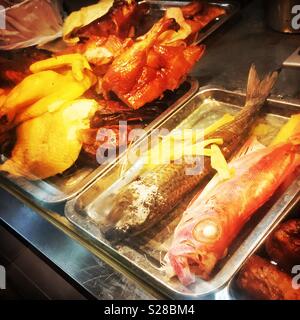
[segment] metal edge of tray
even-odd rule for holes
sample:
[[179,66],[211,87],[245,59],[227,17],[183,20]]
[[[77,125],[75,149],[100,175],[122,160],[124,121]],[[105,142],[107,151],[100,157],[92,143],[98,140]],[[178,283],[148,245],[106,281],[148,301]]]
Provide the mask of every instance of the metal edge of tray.
[[[37,183],[22,178],[18,181],[4,175],[1,177],[7,184],[17,188],[21,192],[22,192],[31,199],[39,200],[39,202],[50,205],[58,204],[70,200],[82,192],[99,177],[106,173],[122,155],[122,153],[112,162],[103,166],[99,167],[94,170],[79,182],[77,188],[74,186],[74,190],[67,194],[56,190],[54,186],[49,185],[46,181],[42,180]],[[133,145],[144,139],[152,131],[181,106],[196,94],[199,87],[199,83],[197,79],[189,76],[186,80],[190,85],[190,89],[185,94],[180,97],[154,120],[149,125],[144,128],[145,134],[138,139]],[[50,187],[57,193],[53,194],[52,195]],[[45,184],[44,188],[37,184]]]
[[[226,286],[238,271],[244,262],[257,248],[264,240],[270,229],[276,226],[280,218],[288,214],[292,208],[298,201],[297,195],[299,194],[300,186],[300,177],[298,177],[287,189],[284,195],[280,196],[256,226],[252,230],[248,236],[242,242],[239,247],[228,259],[223,267],[212,280],[207,283],[208,290],[198,293],[184,293],[176,290],[161,280],[152,275],[150,271],[142,269],[127,257],[121,254],[115,249],[108,244],[102,241],[74,221],[72,217],[73,214],[78,214],[76,211],[76,202],[79,196],[68,202],[65,207],[65,215],[67,219],[94,242],[96,242],[100,250],[104,250],[113,260],[118,262],[129,271],[133,272],[149,284],[158,289],[164,294],[171,298],[177,299],[204,299],[217,292]],[[195,98],[199,96],[208,97],[210,93],[219,92],[245,98],[245,93],[226,90],[222,88],[214,86],[207,86],[199,89],[198,93],[192,97]],[[284,104],[285,101],[278,99],[272,98],[267,101],[274,103]],[[286,103],[293,106],[300,110],[300,103],[296,103]],[[189,101],[176,110],[177,112],[185,107]],[[89,188],[94,186],[90,184]],[[169,120],[166,117],[165,121]],[[289,193],[290,197],[287,196]]]
[[[238,13],[240,9],[240,5],[238,2],[229,0],[229,1],[224,2],[212,1],[208,1],[209,4],[224,8],[226,12],[224,15],[212,21],[206,26],[203,29],[205,30],[200,30],[197,40],[196,39],[195,44],[198,44],[202,42],[209,36],[213,33],[234,16]],[[175,6],[179,7],[183,6],[192,2],[193,1],[175,1],[169,0],[171,1],[151,0],[144,0],[140,3],[147,3],[151,4],[156,5],[161,8],[165,8]]]

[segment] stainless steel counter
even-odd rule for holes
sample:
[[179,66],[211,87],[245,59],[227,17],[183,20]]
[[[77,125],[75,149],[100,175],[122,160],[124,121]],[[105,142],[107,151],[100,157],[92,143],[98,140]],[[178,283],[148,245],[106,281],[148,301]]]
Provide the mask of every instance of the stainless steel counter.
[[[163,298],[155,289],[148,286],[136,277],[129,271],[122,269],[116,262],[112,261],[86,239],[79,235],[63,216],[63,205],[47,207],[40,203],[25,198],[19,191],[3,185],[0,191],[0,218],[4,224],[11,228],[24,239],[79,285],[98,299],[144,299]],[[193,75],[199,78],[201,86],[212,84],[235,90],[244,90],[249,67],[254,62],[260,72],[266,72],[280,67],[282,63],[300,44],[300,35],[285,35],[272,31],[266,27],[263,20],[262,1],[258,0],[248,5],[235,20],[227,24],[225,28],[206,40],[207,49],[206,54],[193,71]],[[300,70],[283,70],[274,92],[278,96],[290,99],[300,98]]]

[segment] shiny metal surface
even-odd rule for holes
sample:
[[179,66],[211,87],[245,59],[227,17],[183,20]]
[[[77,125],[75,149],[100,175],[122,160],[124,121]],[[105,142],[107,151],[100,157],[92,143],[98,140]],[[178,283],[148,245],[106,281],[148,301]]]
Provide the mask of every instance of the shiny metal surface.
[[[152,293],[132,278],[126,276],[109,265],[105,261],[106,258],[92,253],[82,245],[82,240],[77,237],[72,228],[59,213],[47,209],[47,218],[39,209],[36,205],[25,200],[21,195],[16,192],[12,194],[3,189],[0,189],[0,219],[3,223],[11,228],[44,256],[48,259],[77,283],[85,290],[98,299],[147,299],[162,298],[162,296]],[[58,207],[55,211],[59,211]],[[34,278],[34,274],[30,275]]]
[[[15,195],[19,195],[19,199],[0,189],[0,218],[2,222],[9,225],[22,237],[29,240],[36,249],[46,256],[64,272],[74,278],[76,282],[99,299],[120,297],[118,291],[114,291],[110,286],[116,286],[121,292],[124,299],[132,297],[131,292],[134,290],[136,299],[151,298],[157,298],[161,297],[157,292],[146,286],[133,277],[134,270],[130,272],[122,268],[107,257],[103,257],[100,249],[94,249],[85,238],[77,234],[75,230],[62,215],[63,205],[47,207],[41,202],[30,203],[15,190],[11,189]],[[201,86],[209,84],[225,87],[230,90],[245,90],[245,82],[251,63],[255,63],[261,73],[279,68],[283,62],[299,45],[299,35],[287,35],[273,31],[265,25],[263,8],[261,0],[255,0],[241,10],[240,15],[225,25],[223,30],[218,31],[205,40],[207,48],[205,55],[191,73],[199,79]],[[283,69],[274,91],[274,95],[289,100],[300,100],[300,71],[295,69]],[[209,297],[213,299],[225,298],[217,294]],[[73,254],[77,249],[81,253],[79,263],[77,254]],[[82,270],[89,267],[93,270],[90,274]],[[105,274],[108,276],[98,277],[94,278],[98,274]],[[83,271],[84,277],[77,276]],[[120,286],[115,282],[120,281]]]
[[300,47],[299,47],[283,62],[283,67],[292,68],[299,68],[300,66]]
[[[158,288],[171,298],[180,298],[189,299],[202,298],[215,292],[226,285],[248,257],[264,239],[266,235],[279,219],[290,211],[298,200],[297,196],[300,192],[300,173],[289,187],[272,197],[272,203],[262,207],[243,229],[230,247],[229,253],[216,268],[211,280],[205,281],[199,279],[189,288],[183,287],[177,279],[168,279],[161,267],[161,262],[166,253],[176,226],[176,222],[195,193],[193,192],[183,197],[179,206],[167,214],[171,219],[164,218],[151,229],[133,238],[120,243],[108,242],[103,235],[102,230],[107,226],[103,222],[105,215],[109,213],[115,195],[119,193],[121,188],[132,181],[139,175],[142,168],[137,160],[134,164],[130,165],[123,175],[119,177],[120,167],[117,163],[104,175],[96,181],[87,189],[77,197],[66,204],[64,216],[86,235],[97,242],[104,251],[127,268],[135,271],[135,273],[154,287]],[[201,88],[197,94],[162,123],[159,129],[169,130],[205,128],[226,113],[236,114],[245,103],[245,95],[218,88]],[[300,104],[285,103],[284,101],[270,99],[267,103],[260,120],[267,122],[271,133],[258,138],[262,142],[270,143],[289,116],[300,111]],[[209,98],[212,102],[204,102]]]

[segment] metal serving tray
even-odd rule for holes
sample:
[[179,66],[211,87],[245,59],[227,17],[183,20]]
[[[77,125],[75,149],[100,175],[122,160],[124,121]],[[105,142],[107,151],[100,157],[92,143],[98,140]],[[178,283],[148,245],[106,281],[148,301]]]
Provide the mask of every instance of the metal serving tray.
[[[238,3],[233,1],[224,1],[220,2],[216,1],[206,1],[210,4],[225,9],[225,14],[213,20],[200,31],[195,41],[196,44],[203,42],[206,38],[214,32],[221,27],[229,20],[238,12],[240,7]],[[163,16],[165,10],[171,7],[180,7],[186,5],[192,1],[174,1],[146,0],[140,2],[149,4],[149,13],[147,16],[147,20],[143,21],[143,33],[151,28],[152,25]]]
[[[183,286],[174,278],[168,280],[160,268],[160,263],[167,249],[174,230],[185,207],[197,191],[196,190],[184,198],[179,206],[157,225],[136,237],[119,244],[108,242],[101,233],[101,224],[106,213],[107,205],[118,191],[121,185],[130,181],[138,174],[134,165],[120,177],[120,171],[121,163],[116,162],[110,170],[101,176],[80,195],[66,204],[65,213],[68,220],[79,228],[80,232],[94,243],[98,249],[102,250],[113,259],[154,287],[171,298],[191,299],[208,298],[226,285],[238,270],[245,260],[264,239],[269,230],[288,212],[295,203],[295,198],[300,189],[300,176],[288,188],[277,193],[245,226],[231,247],[227,256],[218,265],[211,280],[207,282],[197,278],[196,283],[188,288]],[[165,128],[171,130],[175,128],[201,128],[205,127],[226,113],[234,114],[239,111],[245,100],[245,94],[227,91],[219,88],[211,88],[207,87],[202,89],[189,101],[182,106],[160,125],[160,128]],[[260,137],[260,142],[269,143],[290,115],[300,111],[300,105],[270,99],[264,108],[264,112],[258,122],[268,123],[271,129],[269,135]],[[210,97],[217,101],[206,104],[201,104],[205,99]]]
[[[290,204],[289,209],[285,211],[269,229],[267,233],[266,233],[261,241],[259,246],[255,252],[257,254],[263,258],[267,260],[272,261],[267,255],[264,249],[264,243],[267,238],[276,227],[281,223],[286,220],[295,218],[299,218],[300,216],[298,212],[292,209],[300,200],[300,192],[293,200]],[[254,299],[247,295],[243,290],[239,288],[236,282],[236,275],[230,281],[228,285],[219,295],[219,299],[230,300],[250,300]],[[247,259],[243,262],[245,263]]]
[[[64,174],[55,176],[44,180],[36,181],[30,181],[24,178],[16,178],[4,173],[0,173],[0,177],[6,184],[15,186],[16,187],[29,196],[35,198],[40,201],[48,204],[64,202],[74,197],[86,188],[93,181],[107,170],[113,163],[109,163],[98,167],[86,166],[81,165],[75,166],[69,170]],[[144,128],[147,133],[156,127],[166,118],[196,93],[199,87],[199,82],[195,79],[189,78],[173,93],[169,92],[166,97],[159,101],[154,101],[151,105],[159,104],[164,111],[153,121]]]

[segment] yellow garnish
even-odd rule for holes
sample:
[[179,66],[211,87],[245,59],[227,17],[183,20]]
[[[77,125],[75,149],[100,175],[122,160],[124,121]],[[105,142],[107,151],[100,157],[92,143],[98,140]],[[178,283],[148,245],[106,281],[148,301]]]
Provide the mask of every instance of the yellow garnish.
[[39,61],[35,63],[30,66],[30,71],[33,73],[41,72],[42,71],[56,69],[61,68],[65,66],[70,66],[72,69],[73,74],[74,78],[78,81],[82,81],[84,77],[84,69],[92,70],[87,60],[83,55],[77,53],[75,54],[71,54],[63,55]]
[[225,114],[224,116],[206,128],[205,127],[204,132],[201,130],[195,130],[185,131],[183,137],[182,131],[178,131],[176,130],[172,132],[168,136],[163,138],[164,139],[169,138],[167,139],[181,140],[184,138],[186,139],[190,137],[195,144],[199,138],[203,138],[203,136],[207,136],[209,134],[214,132],[219,128],[224,125],[234,120],[234,116],[229,114]]
[[[210,145],[219,145],[223,144],[223,138],[218,138],[202,140],[205,135],[212,133],[225,124],[234,120],[234,116],[226,113],[224,116],[208,127],[204,130],[174,130],[169,135],[162,137],[160,141],[155,146],[145,153],[144,158],[148,166],[171,163],[169,161],[175,161],[179,159],[184,159],[184,157],[189,157],[206,156],[211,157],[213,153],[211,149],[206,147]],[[221,153],[226,165],[227,165],[226,161]],[[222,167],[224,167],[223,163]],[[216,165],[216,167],[220,167]]]
[[225,158],[220,149],[217,145],[213,144],[211,147],[211,165],[218,173],[221,179],[224,180],[230,179],[234,173],[234,172],[233,168],[229,168]]
[[217,129],[226,124],[234,120],[235,117],[234,116],[229,114],[225,114],[222,118],[219,119],[211,125],[204,130],[204,134],[205,136],[216,131]]
[[84,75],[84,79],[80,82],[76,81],[71,81],[66,77],[65,83],[53,93],[46,96],[42,98],[30,106],[19,112],[16,116],[13,122],[15,126],[16,125],[28,120],[42,115],[47,112],[52,112],[56,111],[63,105],[67,102],[77,99],[83,95],[85,91],[89,89],[93,83],[93,78],[88,75]]
[[283,142],[287,142],[292,137],[300,134],[300,114],[295,114],[297,115],[292,115],[291,117],[288,121],[281,129],[272,142],[271,145],[275,145]]
[[234,120],[234,115],[226,114],[204,130],[197,129],[195,130],[175,130],[168,135],[160,138],[162,139],[158,143],[145,154],[145,159],[147,159],[147,164],[151,166],[155,165],[168,163],[175,160],[182,159],[186,156],[196,157],[194,156],[211,156],[211,150],[206,147],[212,144],[222,144],[224,140],[220,138],[201,140],[205,136],[212,133],[225,124]]

